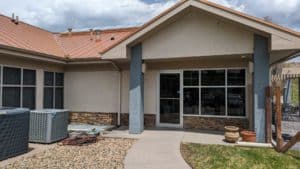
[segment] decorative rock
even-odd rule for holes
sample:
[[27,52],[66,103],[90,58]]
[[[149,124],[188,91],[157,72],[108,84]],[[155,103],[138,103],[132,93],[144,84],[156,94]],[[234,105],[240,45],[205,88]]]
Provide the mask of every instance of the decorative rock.
[[19,160],[4,167],[4,169],[27,168],[65,168],[80,169],[85,168],[118,169],[123,169],[123,161],[127,152],[127,150],[131,147],[135,140],[133,139],[111,138],[104,138],[96,143],[85,146],[57,146],[52,149],[47,150],[42,153],[27,158],[23,158]]

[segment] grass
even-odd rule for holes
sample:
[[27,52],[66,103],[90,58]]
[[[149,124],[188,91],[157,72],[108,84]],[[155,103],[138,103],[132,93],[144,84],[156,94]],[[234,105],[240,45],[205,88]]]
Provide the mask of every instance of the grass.
[[292,79],[292,92],[291,90],[292,97],[292,101],[293,105],[297,105],[295,106],[299,105],[299,93],[298,88],[299,90],[298,85],[298,79]]
[[211,145],[207,145],[184,143],[181,146],[181,152],[183,157],[190,166],[194,169],[223,169],[227,168],[234,169],[300,169],[300,151],[290,151],[286,154],[282,154],[278,153],[272,149],[268,148],[255,148],[235,147],[231,146]]

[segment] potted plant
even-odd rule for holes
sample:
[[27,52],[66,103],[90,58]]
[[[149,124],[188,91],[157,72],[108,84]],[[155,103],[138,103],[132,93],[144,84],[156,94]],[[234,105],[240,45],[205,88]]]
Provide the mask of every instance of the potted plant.
[[230,143],[236,143],[238,140],[240,136],[239,133],[239,128],[234,126],[226,126],[224,127],[225,131],[224,135],[225,137],[225,141],[229,142]]
[[240,132],[242,139],[242,141],[249,142],[256,142],[256,133],[252,131],[243,130],[242,132],[241,130],[241,134]]

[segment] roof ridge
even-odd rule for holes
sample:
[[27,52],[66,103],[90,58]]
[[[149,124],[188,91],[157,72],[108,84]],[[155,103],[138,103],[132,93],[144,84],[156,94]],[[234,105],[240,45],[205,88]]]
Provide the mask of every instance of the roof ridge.
[[[46,29],[33,25],[28,23],[21,20],[20,20],[17,22],[24,24],[28,26],[30,26],[45,32],[52,33],[54,33]],[[2,16],[6,18],[11,20],[11,17],[5,15],[0,13],[0,16]]]
[[[93,29],[93,31],[109,32],[123,32],[130,31],[135,29],[139,29],[141,27],[137,26],[133,26],[131,27],[124,27],[116,28],[100,29]],[[72,35],[75,34],[75,35],[78,34],[83,34],[90,33],[90,30],[84,30],[82,31],[72,31]],[[70,33],[66,32],[57,32],[52,34],[61,35],[67,35]]]
[[67,58],[68,55],[64,47],[63,46],[63,45],[59,39],[59,37],[54,34],[52,34],[52,36],[55,42],[61,50],[64,55],[63,58]]

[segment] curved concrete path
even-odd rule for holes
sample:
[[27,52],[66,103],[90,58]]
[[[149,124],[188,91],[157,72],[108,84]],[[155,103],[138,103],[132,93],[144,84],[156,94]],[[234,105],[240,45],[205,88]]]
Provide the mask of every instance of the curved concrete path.
[[125,169],[191,169],[186,163],[182,157],[180,151],[180,144],[184,136],[184,131],[168,130],[159,130],[159,132],[156,130],[145,130],[139,137],[139,139],[132,147],[128,152],[127,156],[125,158]]

